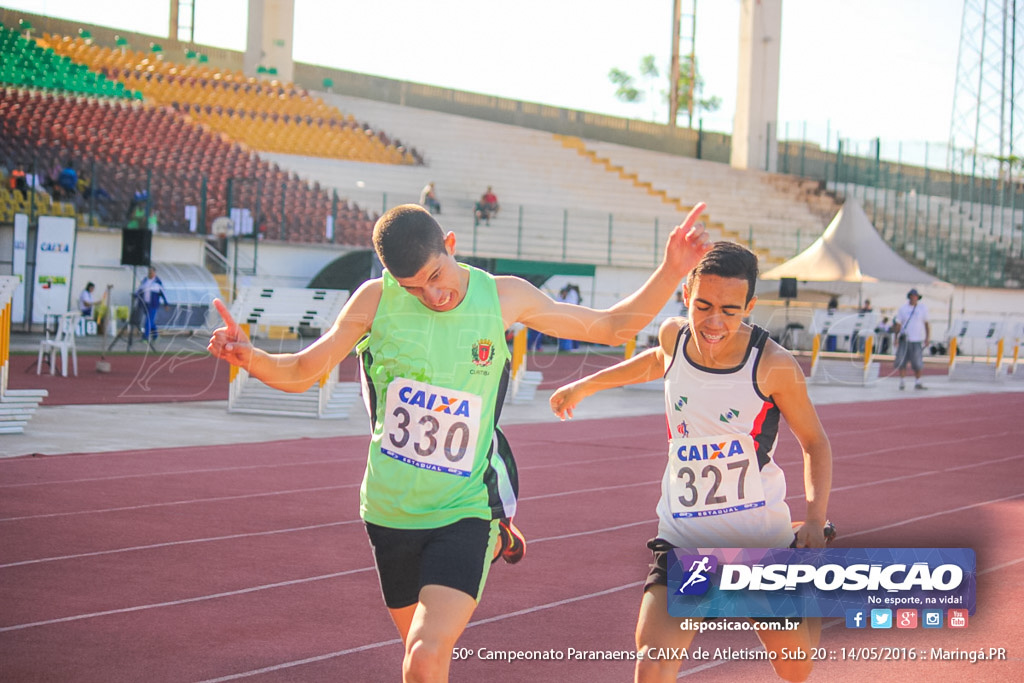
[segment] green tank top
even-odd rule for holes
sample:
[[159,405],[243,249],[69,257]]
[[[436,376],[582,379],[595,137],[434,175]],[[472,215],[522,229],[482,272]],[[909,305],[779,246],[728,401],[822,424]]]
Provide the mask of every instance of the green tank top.
[[459,264],[471,273],[466,296],[455,310],[435,313],[403,289],[385,270],[380,302],[369,335],[358,344],[364,395],[373,430],[367,466],[359,494],[362,519],[381,526],[412,529],[435,528],[463,519],[505,516],[501,502],[511,491],[514,506],[514,464],[505,461],[504,440],[495,428],[507,385],[510,357],[494,278],[482,270]]

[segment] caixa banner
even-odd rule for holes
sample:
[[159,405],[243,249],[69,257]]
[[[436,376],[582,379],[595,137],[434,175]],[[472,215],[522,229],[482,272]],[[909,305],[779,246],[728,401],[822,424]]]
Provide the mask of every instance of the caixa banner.
[[675,617],[844,617],[847,609],[900,608],[958,608],[975,613],[976,561],[973,549],[952,548],[758,549],[680,549],[673,550],[669,557],[668,590],[668,612]]

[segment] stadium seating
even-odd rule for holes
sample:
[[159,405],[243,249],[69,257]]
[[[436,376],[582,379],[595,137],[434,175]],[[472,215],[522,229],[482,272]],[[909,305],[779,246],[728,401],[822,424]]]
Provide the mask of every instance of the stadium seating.
[[20,36],[13,30],[0,26],[0,84],[4,84],[108,97],[141,99],[141,94],[127,89],[124,84],[110,80],[105,76],[89,70],[85,65],[77,63],[65,56],[59,55],[51,48]]
[[[804,248],[817,238],[838,207],[832,197],[821,192],[820,184],[790,176],[741,172],[721,164],[579,139],[573,146],[565,146],[563,138],[540,131],[328,93],[325,100],[361,118],[372,119],[396,135],[415,138],[428,151],[429,172],[419,167],[386,168],[367,164],[338,163],[311,157],[268,155],[277,163],[369,205],[389,206],[418,200],[419,189],[430,179],[436,182],[443,209],[442,222],[460,235],[460,249],[481,255],[646,266],[655,263],[668,230],[682,219],[690,203],[706,198],[711,232],[716,239],[730,239],[752,245],[767,266],[794,256],[799,240]],[[473,205],[486,185],[493,185],[503,207],[489,226],[473,228]],[[629,171],[613,171],[578,151],[580,144]],[[675,204],[649,189],[657,184],[680,201]],[[623,177],[632,174],[648,181],[647,185]]]
[[[336,230],[355,245],[366,246],[370,237],[365,225],[376,219],[341,200],[335,204],[328,192],[310,186],[231,141],[195,125],[168,108],[152,108],[142,103],[66,97],[59,94],[0,87],[0,157],[33,166],[39,174],[73,159],[81,173],[109,195],[109,199],[78,198],[79,214],[95,208],[103,223],[120,225],[129,215],[135,193],[150,187],[150,213],[158,216],[161,231],[188,231],[183,207],[202,205],[205,196],[207,231],[214,218],[228,214],[228,188],[231,183],[231,206],[250,208],[267,237],[312,242],[325,242],[324,228],[327,216],[337,207]],[[71,205],[52,203],[38,192],[41,212],[75,213]],[[0,198],[0,212],[6,214],[15,201],[10,197]]]
[[416,164],[416,156],[386,135],[358,122],[293,84],[247,77],[240,72],[217,70],[206,65],[175,62],[160,54],[99,46],[81,38],[45,34],[39,42],[57,53],[142,93],[153,104],[170,106],[217,131],[223,133],[257,151],[270,151],[392,164]]

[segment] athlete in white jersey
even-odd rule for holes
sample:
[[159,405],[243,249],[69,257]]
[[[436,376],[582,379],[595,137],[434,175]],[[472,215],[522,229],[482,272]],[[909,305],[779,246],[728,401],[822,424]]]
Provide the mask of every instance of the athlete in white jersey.
[[[690,274],[683,291],[689,317],[667,319],[659,332],[660,345],[626,361],[558,389],[551,397],[551,407],[560,418],[571,417],[579,402],[596,391],[664,377],[669,438],[668,460],[658,507],[658,537],[647,545],[655,552],[637,623],[636,640],[638,652],[682,650],[690,646],[696,631],[681,629],[682,619],[671,617],[667,610],[667,556],[674,547],[787,547],[793,540],[784,476],[773,460],[780,416],[785,418],[803,450],[806,521],[796,532],[796,547],[824,547],[827,503],[831,486],[831,447],[806,390],[803,372],[791,354],[770,339],[762,329],[744,323],[756,303],[753,294],[758,272],[756,255],[739,245],[718,241]],[[778,675],[786,680],[803,681],[811,671],[810,650],[817,644],[821,620],[804,618],[795,630],[756,630]],[[675,681],[682,659],[637,658],[636,681]],[[799,649],[807,656],[799,660],[791,655]]]
[[756,326],[750,330],[744,356],[733,368],[718,368],[702,365],[685,351],[692,338],[688,325],[679,328],[665,376],[666,413],[671,445],[657,510],[659,518],[658,537],[677,547],[722,547],[726,538],[730,547],[786,547],[794,540],[789,510],[785,502],[786,486],[784,474],[772,458],[777,442],[780,409],[758,389],[757,374],[769,338],[766,331]]

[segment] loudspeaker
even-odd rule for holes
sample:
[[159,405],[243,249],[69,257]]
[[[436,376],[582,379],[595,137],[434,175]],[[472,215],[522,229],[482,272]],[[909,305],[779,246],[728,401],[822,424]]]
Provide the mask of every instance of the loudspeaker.
[[797,279],[792,277],[780,278],[779,293],[779,298],[797,298]]
[[121,265],[142,266],[150,266],[150,257],[152,234],[148,229],[129,229],[122,229]]

